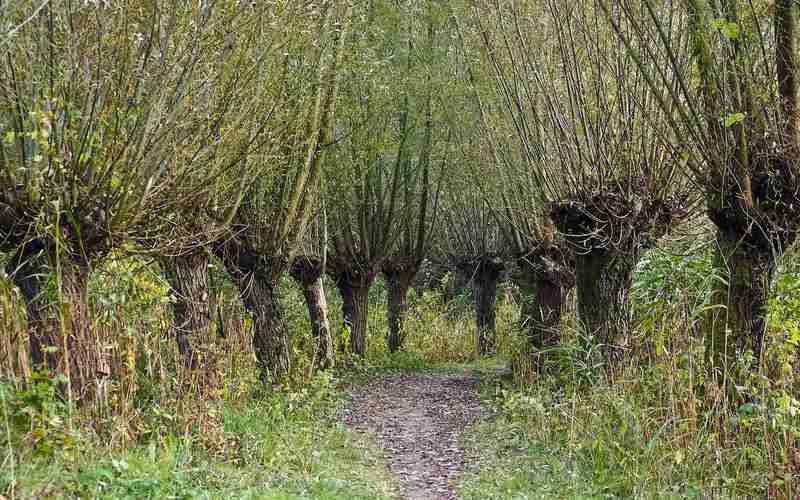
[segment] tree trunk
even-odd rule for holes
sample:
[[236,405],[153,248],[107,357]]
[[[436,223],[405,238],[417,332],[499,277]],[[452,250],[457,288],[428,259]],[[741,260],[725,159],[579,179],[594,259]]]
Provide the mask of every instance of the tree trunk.
[[61,301],[60,329],[47,329],[52,333],[47,344],[57,347],[57,359],[58,371],[65,374],[69,379],[68,396],[74,401],[78,402],[88,400],[91,396],[92,382],[110,375],[109,367],[102,354],[103,350],[93,332],[88,297],[89,268],[87,262],[70,260],[64,256],[59,263],[59,277]]
[[204,347],[211,339],[211,320],[208,270],[209,256],[203,249],[187,255],[162,258],[160,262],[165,277],[175,295],[175,301],[172,305],[174,317],[174,334],[184,367],[191,369],[202,367],[213,369],[212,351]]
[[[23,249],[13,256],[8,265],[13,281],[19,287],[26,304],[31,362],[36,367],[43,368],[54,374],[62,374],[67,378],[66,395],[72,402],[82,402],[91,398],[92,382],[110,375],[109,366],[103,356],[103,350],[93,331],[88,296],[89,267],[87,262],[62,256],[57,261],[51,255],[49,265],[46,255],[37,250]],[[52,269],[56,270],[58,297],[51,317],[43,291],[48,272]]]
[[239,294],[245,307],[252,317],[254,326],[253,339],[253,346],[263,381],[279,380],[290,372],[290,358],[288,329],[283,311],[276,294],[276,288],[279,277],[288,266],[284,259],[277,257],[270,258],[258,255],[231,241],[215,249],[239,290]]
[[276,294],[276,283],[262,279],[256,275],[253,279],[246,292],[242,293],[243,303],[253,317],[254,325],[254,334],[253,341],[254,349],[263,378],[277,380],[288,374],[290,370],[290,360],[288,328],[281,305]]
[[408,310],[407,298],[408,292],[416,272],[416,266],[415,268],[401,271],[390,271],[384,270],[383,274],[387,289],[387,307],[389,326],[389,333],[387,341],[389,351],[393,353],[403,348],[405,337],[403,326]]
[[348,347],[350,351],[360,356],[364,356],[366,352],[366,345],[368,330],[368,317],[369,293],[374,277],[362,279],[351,279],[345,276],[341,276],[337,279],[336,284],[342,298],[342,309],[344,326],[348,328],[350,333]]
[[521,329],[528,341],[528,346],[532,355],[541,350],[558,344],[560,340],[560,323],[565,295],[563,286],[529,266],[521,266],[521,272],[516,281],[521,291],[520,310],[520,317]]
[[43,294],[44,285],[49,271],[45,256],[35,249],[23,248],[12,256],[11,260],[6,265],[7,271],[15,284],[20,290],[26,306],[30,358],[33,367],[54,370],[57,364],[55,356],[43,348],[52,344],[52,331],[48,333],[48,328],[53,329],[52,318],[46,318],[47,301]]
[[476,341],[477,351],[480,356],[489,356],[495,353],[496,348],[495,329],[495,320],[496,314],[495,310],[497,286],[503,265],[501,260],[486,258],[479,263],[475,278],[475,298],[477,337]]
[[631,324],[631,309],[629,299],[632,272],[636,262],[635,256],[613,254],[601,249],[593,249],[587,253],[576,255],[576,276],[578,311],[579,320],[587,333],[593,335],[596,343],[601,343],[607,359],[616,360],[621,354],[618,340],[627,334]]
[[770,249],[761,249],[743,244],[741,237],[720,231],[717,238],[718,246],[715,253],[714,263],[724,280],[715,280],[715,285],[712,291],[712,307],[708,310],[705,320],[707,361],[718,374],[727,372],[726,368],[732,364],[738,356],[749,350],[753,352],[755,369],[760,364],[766,327],[768,299],[771,284],[776,268],[777,255]]
[[315,358],[320,369],[330,369],[334,367],[335,363],[335,358],[333,344],[328,317],[326,296],[325,296],[322,276],[319,277],[307,285],[303,285],[303,291],[312,327],[312,333],[315,343]]
[[307,257],[297,257],[294,262],[291,269],[292,276],[302,289],[309,314],[315,350],[314,358],[318,366],[322,369],[329,369],[334,367],[335,361],[335,355],[328,317],[327,300],[324,292],[323,277],[323,265],[318,259]]

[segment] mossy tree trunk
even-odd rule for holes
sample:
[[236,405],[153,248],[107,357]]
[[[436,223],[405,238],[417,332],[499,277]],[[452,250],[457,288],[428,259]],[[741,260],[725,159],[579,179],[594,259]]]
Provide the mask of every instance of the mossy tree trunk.
[[629,299],[632,272],[638,259],[632,255],[622,255],[595,247],[586,253],[576,255],[576,278],[578,315],[582,326],[588,334],[592,335],[596,343],[600,343],[607,359],[617,359],[621,354],[618,341],[626,336],[631,326],[631,307]]
[[315,346],[315,361],[320,369],[329,369],[334,367],[335,361],[335,356],[328,315],[328,310],[323,281],[323,266],[319,260],[306,257],[298,257],[292,265],[291,274],[302,290],[309,314],[312,332],[312,336]]
[[563,285],[532,266],[521,266],[520,274],[516,280],[521,292],[520,305],[520,319],[521,329],[527,340],[529,349],[532,354],[558,344],[560,340],[560,323],[565,296],[565,291]]
[[750,351],[754,354],[754,368],[760,364],[766,330],[769,292],[776,268],[776,260],[779,255],[775,249],[752,247],[745,244],[743,238],[735,234],[718,231],[714,262],[721,275],[714,282],[710,307],[705,317],[706,355],[708,363],[717,376],[727,373],[727,369],[743,352]]
[[184,367],[192,369],[201,367],[212,368],[214,364],[212,349],[207,348],[207,343],[212,339],[209,279],[208,271],[209,255],[204,249],[199,249],[189,254],[162,258],[160,262],[165,278],[173,291],[175,300],[172,305],[174,320],[173,331]]
[[496,352],[496,330],[495,326],[496,314],[496,303],[497,287],[501,273],[504,267],[500,259],[487,257],[480,260],[475,275],[475,301],[477,337],[476,344],[478,355],[483,356],[490,356]]
[[284,313],[276,292],[278,280],[281,274],[288,266],[285,259],[279,256],[267,257],[259,255],[233,242],[229,242],[217,249],[218,254],[236,285],[245,308],[252,316],[254,328],[253,337],[253,347],[263,381],[278,380],[286,376],[290,371],[289,335]]
[[[740,92],[753,86],[752,75],[741,69],[749,58],[745,51],[750,47],[736,39],[723,39],[724,59],[715,57],[720,46],[713,44],[705,6],[695,1],[690,12],[690,36],[701,84],[698,88],[704,102],[710,162],[703,178],[708,215],[717,228],[717,246],[714,262],[720,276],[715,281],[710,304],[704,319],[707,361],[715,378],[723,383],[731,365],[748,350],[754,354],[753,370],[760,366],[766,328],[768,296],[778,259],[796,240],[800,226],[800,205],[798,201],[798,160],[800,153],[800,114],[798,110],[796,51],[797,28],[795,1],[779,0],[773,3],[775,74],[778,94],[775,109],[753,108],[748,92]],[[728,127],[721,124],[719,118],[721,111],[733,108],[742,110],[744,118]],[[726,21],[737,23],[741,18],[735,2],[727,2],[723,11]],[[777,130],[762,129],[764,112],[780,121]]]

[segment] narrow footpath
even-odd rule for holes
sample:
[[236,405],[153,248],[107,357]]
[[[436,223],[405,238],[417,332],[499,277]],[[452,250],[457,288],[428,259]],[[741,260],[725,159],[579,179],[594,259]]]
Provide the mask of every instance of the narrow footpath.
[[456,481],[460,473],[467,470],[470,461],[459,444],[459,437],[466,427],[485,416],[478,399],[475,378],[467,374],[399,374],[374,379],[349,391],[352,401],[344,413],[344,422],[358,431],[374,433],[389,462],[392,472],[399,478],[402,498],[409,500],[456,500]]

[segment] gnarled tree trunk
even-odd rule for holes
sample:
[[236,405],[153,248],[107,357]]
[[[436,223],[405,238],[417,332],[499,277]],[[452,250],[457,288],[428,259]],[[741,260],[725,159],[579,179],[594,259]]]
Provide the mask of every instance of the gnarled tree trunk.
[[288,374],[290,370],[289,336],[284,314],[276,293],[277,283],[280,275],[288,266],[285,259],[279,256],[275,257],[260,256],[232,241],[217,247],[216,251],[239,290],[239,294],[246,309],[252,316],[254,327],[253,346],[261,375],[264,380],[277,380]]
[[288,374],[290,370],[290,358],[288,329],[282,307],[276,294],[276,283],[271,280],[266,280],[255,274],[247,291],[242,297],[244,305],[254,318],[254,334],[253,343],[255,352],[263,377],[271,377],[274,381]]
[[297,257],[294,262],[291,269],[291,275],[302,288],[311,323],[312,335],[315,345],[315,361],[321,369],[332,369],[336,361],[327,310],[327,303],[323,283],[323,266],[319,260],[307,257]]
[[[14,283],[18,286],[26,303],[31,361],[34,366],[66,376],[69,383],[65,386],[66,396],[76,403],[84,402],[92,397],[93,383],[110,375],[110,367],[103,355],[104,351],[92,327],[88,291],[89,265],[86,260],[72,257],[66,253],[60,256],[48,255],[43,247],[27,245],[18,251],[7,265]],[[43,294],[44,284],[51,269],[56,273],[57,295],[54,306],[50,308]]]
[[597,343],[601,343],[607,359],[617,359],[621,353],[617,340],[628,332],[631,324],[631,308],[629,298],[631,283],[631,276],[637,259],[631,255],[619,255],[600,248],[593,248],[589,252],[576,255],[576,277],[578,312],[579,319],[586,332],[592,335]]
[[494,354],[496,350],[495,326],[496,310],[495,312],[497,285],[504,266],[501,259],[487,257],[480,259],[475,276],[475,301],[477,334],[476,345],[479,356],[488,356]]
[[350,333],[348,347],[350,351],[361,356],[365,355],[368,330],[369,291],[374,280],[376,273],[357,273],[345,272],[338,275],[336,279],[336,285],[342,297],[342,309],[344,326],[348,328]]
[[403,326],[408,310],[407,295],[419,267],[415,261],[394,260],[385,262],[382,269],[387,290],[387,307],[389,326],[389,332],[387,340],[389,351],[393,353],[403,348],[405,337]]
[[541,271],[529,265],[521,265],[521,271],[516,281],[521,293],[520,308],[520,316],[521,330],[526,337],[532,354],[558,344],[560,340],[560,323],[565,294],[564,285]]
[[723,275],[724,280],[715,280],[711,299],[712,307],[708,309],[705,320],[707,360],[718,375],[727,372],[725,368],[735,360],[737,356],[749,350],[753,352],[755,368],[759,364],[762,355],[768,309],[768,296],[776,268],[776,260],[780,255],[780,249],[747,245],[741,236],[720,230],[717,237],[718,244],[714,260],[715,265]]
[[192,369],[202,367],[209,369],[214,367],[213,353],[211,349],[206,348],[211,339],[211,318],[208,268],[209,254],[201,249],[190,254],[161,258],[160,262],[165,278],[174,292],[175,301],[172,305],[174,317],[174,334],[184,367]]

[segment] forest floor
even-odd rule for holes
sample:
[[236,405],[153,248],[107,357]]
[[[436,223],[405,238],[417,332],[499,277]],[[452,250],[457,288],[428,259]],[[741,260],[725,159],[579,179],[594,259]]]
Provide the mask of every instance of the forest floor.
[[460,445],[462,432],[469,426],[487,417],[490,412],[481,406],[478,395],[478,379],[468,372],[455,373],[406,373],[378,376],[347,390],[351,400],[343,415],[344,422],[356,431],[374,435],[400,485],[402,498],[409,500],[449,500],[457,498],[456,491],[459,476],[475,467],[476,461]]

